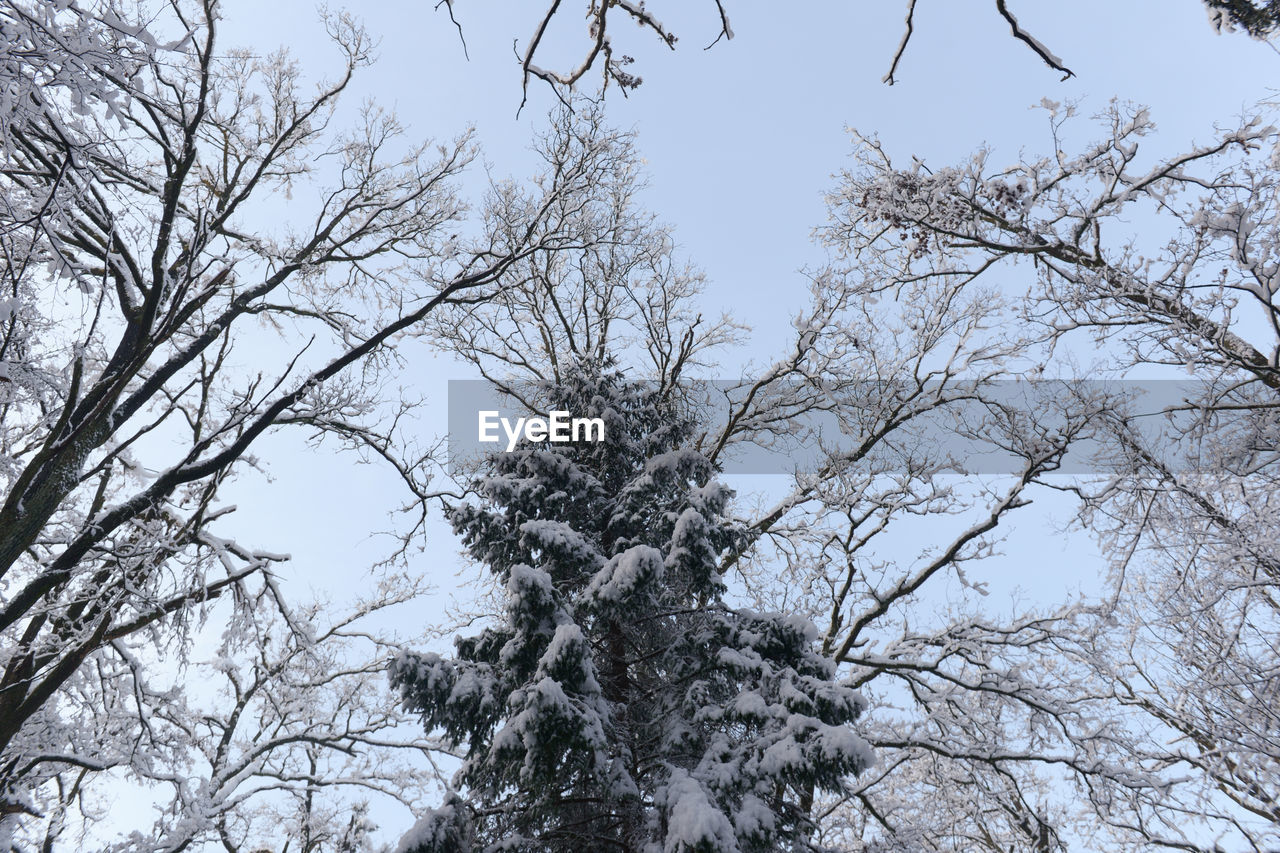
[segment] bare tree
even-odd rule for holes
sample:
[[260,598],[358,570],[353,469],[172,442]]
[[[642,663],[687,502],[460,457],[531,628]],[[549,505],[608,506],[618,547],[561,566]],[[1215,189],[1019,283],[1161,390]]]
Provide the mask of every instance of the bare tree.
[[[471,362],[488,381],[514,391],[511,380],[561,382],[565,363],[621,359],[672,387],[688,371],[709,366],[701,354],[708,349],[736,340],[740,330],[726,318],[705,319],[694,303],[704,284],[702,273],[676,257],[673,238],[667,228],[639,206],[637,197],[644,187],[634,135],[610,128],[601,105],[582,101],[558,111],[552,132],[540,136],[534,148],[547,164],[557,163],[585,141],[607,139],[616,153],[613,168],[589,203],[567,199],[563,216],[584,232],[597,237],[578,251],[526,256],[514,262],[499,281],[475,291],[477,297],[446,306],[429,319],[430,341]],[[501,190],[513,194],[503,207],[517,210],[522,203],[514,186]],[[497,231],[518,230],[519,221],[494,221],[490,226]]]
[[[157,711],[133,688],[149,681],[136,671],[168,646],[182,653],[206,604],[229,599],[242,627],[274,605],[289,631],[299,631],[272,568],[282,557],[236,543],[220,489],[236,471],[255,464],[254,442],[279,428],[331,441],[389,465],[407,489],[411,514],[401,533],[416,537],[428,499],[426,455],[399,427],[412,402],[390,393],[398,342],[449,301],[475,299],[522,262],[592,245],[572,214],[607,184],[618,155],[610,138],[579,134],[531,184],[495,186],[480,218],[469,224],[452,184],[476,151],[468,134],[441,145],[410,143],[393,115],[367,105],[349,128],[331,125],[337,103],[353,75],[369,62],[369,38],[341,15],[326,20],[340,63],[336,77],[312,87],[284,52],[263,58],[219,46],[217,2],[56,4],[0,3],[0,279],[0,663],[0,789],[5,833],[30,830],[83,785],[75,776],[114,768],[141,770],[137,741]],[[237,678],[311,653],[272,630]],[[311,784],[306,773],[288,779],[299,791]],[[279,200],[291,199],[281,228]]]
[[[816,277],[819,310],[798,320],[798,360],[785,362],[778,385],[763,384],[733,440],[751,440],[752,425],[787,409],[796,385],[812,387],[810,411],[830,412],[843,433],[840,437],[814,436],[806,442],[820,448],[810,468],[797,471],[790,494],[755,515],[749,547],[727,559],[761,607],[803,614],[819,625],[824,649],[871,702],[861,732],[877,749],[880,762],[842,797],[810,800],[822,843],[855,850],[1057,850],[1068,826],[1053,784],[1065,778],[1109,774],[1122,786],[1142,781],[1095,758],[1108,733],[1094,724],[1098,711],[1087,677],[1078,669],[1049,680],[1028,665],[1059,653],[1061,627],[1080,613],[1080,604],[1068,602],[1042,613],[1027,607],[1009,612],[986,604],[985,569],[999,553],[1000,534],[1038,494],[1057,486],[1053,476],[1074,444],[1097,433],[1109,396],[1089,389],[1049,383],[1027,388],[1027,400],[1011,394],[1007,376],[1035,351],[1031,338],[995,330],[1014,327],[1013,306],[987,287],[967,290],[963,275],[951,274],[896,288],[877,265],[852,262]],[[980,474],[970,454],[997,453],[1003,473]]]
[[861,139],[857,167],[846,174],[834,198],[833,230],[862,262],[885,269],[894,289],[958,277],[970,288],[1004,271],[1030,279],[1022,319],[1054,352],[1070,348],[1082,332],[1091,334],[1110,376],[1136,368],[1190,374],[1196,383],[1163,411],[1165,427],[1156,432],[1128,406],[1110,413],[1110,476],[1100,485],[1077,484],[1085,521],[1113,557],[1112,598],[1054,632],[1061,659],[1040,665],[1078,672],[1108,722],[1106,760],[1149,780],[1132,786],[1103,773],[1082,780],[1097,817],[1134,848],[1215,849],[1222,838],[1264,850],[1279,839],[1275,792],[1280,773],[1273,741],[1276,658],[1275,420],[1280,331],[1278,306],[1276,131],[1265,114],[1247,119],[1179,155],[1151,158],[1143,140],[1154,128],[1145,109],[1116,104],[1099,117],[1102,138],[1070,156],[1073,109],[1047,101],[1053,155],[990,172],[986,151],[955,169],[895,168],[874,139]]
[[[385,610],[406,603],[422,604],[422,583],[393,573],[370,585],[367,596],[343,613],[330,601],[282,609],[273,601],[245,601],[230,625],[213,613],[201,635],[219,634],[207,657],[194,654],[180,670],[146,665],[154,653],[146,637],[133,640],[135,655],[123,641],[115,655],[96,657],[84,684],[71,686],[86,700],[113,703],[82,722],[126,726],[133,743],[128,775],[75,773],[76,784],[59,790],[63,797],[46,805],[44,849],[78,838],[78,848],[164,852],[215,847],[238,850],[290,848],[309,852],[372,850],[369,801],[400,803],[406,816],[436,784],[434,747],[404,719],[386,681],[386,666],[403,645],[370,625]],[[122,789],[139,802],[152,802],[157,817],[153,826],[132,828],[100,817],[109,802],[122,800]],[[129,667],[125,678],[105,669],[112,664]]]

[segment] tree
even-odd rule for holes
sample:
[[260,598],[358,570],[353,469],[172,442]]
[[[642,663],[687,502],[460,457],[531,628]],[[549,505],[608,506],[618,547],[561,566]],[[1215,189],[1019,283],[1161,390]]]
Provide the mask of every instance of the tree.
[[635,135],[610,127],[602,105],[581,99],[560,115],[562,130],[535,138],[534,149],[549,168],[585,139],[607,140],[613,154],[609,178],[590,199],[574,199],[563,214],[575,229],[594,236],[580,251],[528,256],[515,260],[501,279],[473,290],[475,298],[444,305],[427,321],[431,344],[467,362],[490,384],[516,394],[522,384],[561,380],[564,364],[618,359],[672,391],[684,375],[710,367],[706,351],[740,340],[742,330],[727,317],[708,319],[696,304],[705,282],[701,272],[675,255],[675,240],[669,229],[638,204],[645,182]]
[[[617,153],[608,139],[569,133],[544,177],[495,185],[475,222],[468,222],[453,183],[476,152],[468,133],[444,145],[410,144],[395,116],[368,105],[347,129],[331,125],[344,88],[369,60],[369,36],[344,16],[326,19],[340,62],[337,76],[310,89],[301,70],[284,52],[263,58],[219,46],[217,2],[59,4],[0,2],[0,280],[0,661],[0,832],[41,835],[40,820],[95,773],[145,769],[152,703],[168,699],[134,686],[164,681],[143,673],[166,648],[183,657],[202,616],[235,614],[232,631],[266,618],[261,607],[278,607],[284,631],[298,629],[273,568],[283,557],[236,543],[220,490],[236,473],[258,463],[252,452],[260,438],[285,428],[384,464],[401,479],[409,499],[401,547],[415,541],[429,500],[426,455],[401,428],[414,403],[391,392],[399,344],[436,310],[500,279],[516,262],[590,246],[593,236],[576,229],[571,213],[608,188]],[[237,666],[269,666],[290,643],[272,631],[274,647],[247,651]],[[284,228],[272,206],[293,194]],[[280,783],[302,789],[311,778],[303,773]],[[187,727],[193,750],[203,742]]]
[[478,635],[457,639],[457,657],[405,654],[394,664],[393,679],[429,729],[440,729],[451,743],[466,746],[466,759],[456,778],[466,798],[453,797],[411,832],[402,848],[422,852],[466,848],[568,850],[595,849],[697,851],[804,849],[812,828],[804,799],[816,787],[835,791],[872,762],[868,747],[849,727],[864,706],[861,696],[834,680],[834,669],[813,644],[817,631],[804,620],[728,607],[718,565],[742,533],[725,514],[730,492],[716,481],[708,459],[687,446],[692,431],[660,390],[628,388],[622,376],[589,364],[567,368],[564,380],[541,388],[545,405],[605,420],[605,441],[523,449],[493,456],[475,488],[483,504],[457,503],[448,514],[472,556],[487,565],[505,587],[502,616]]
[[[374,849],[370,802],[397,802],[408,812],[436,786],[435,747],[412,728],[390,694],[385,675],[388,662],[405,646],[369,624],[383,611],[405,603],[421,604],[426,598],[420,582],[393,575],[372,586],[353,609],[342,613],[331,601],[291,606],[284,614],[275,602],[246,602],[234,630],[225,630],[209,659],[193,658],[187,668],[158,683],[167,673],[137,664],[133,684],[135,706],[99,718],[143,722],[143,730],[129,732],[137,744],[127,780],[86,779],[56,807],[57,815],[46,823],[47,846],[89,826],[106,842],[109,830],[121,836],[103,850],[156,853],[218,847],[235,850],[277,849],[283,837],[289,848],[316,853],[366,853]],[[129,784],[129,796],[155,803],[156,820],[152,826],[95,826],[106,787],[119,803],[123,784]]]
[[1150,782],[1126,786],[1105,772],[1085,779],[1095,819],[1116,829],[1116,841],[1136,848],[1215,849],[1219,838],[1265,850],[1277,843],[1280,818],[1273,792],[1280,779],[1280,762],[1270,738],[1278,670],[1275,648],[1277,563],[1274,507],[1276,390],[1280,388],[1276,186],[1277,133],[1265,112],[1217,132],[1212,140],[1173,156],[1151,158],[1145,150],[1153,125],[1146,109],[1116,103],[1099,117],[1102,139],[1068,156],[1072,108],[1046,101],[1055,154],[991,172],[986,151],[954,169],[896,168],[874,140],[859,139],[858,167],[847,172],[833,199],[836,216],[830,230],[859,262],[885,269],[888,293],[943,277],[975,287],[1004,267],[1030,279],[1022,321],[1052,347],[1066,349],[1080,332],[1092,333],[1111,376],[1144,367],[1147,376],[1169,376],[1171,367],[1190,373],[1159,432],[1145,425],[1140,399],[1109,414],[1109,476],[1100,484],[1077,484],[1085,526],[1099,535],[1114,563],[1113,590],[1087,615],[1053,628],[1057,656],[1038,665],[1045,672],[1063,672],[1063,655],[1088,679],[1082,690],[1109,720],[1104,761],[1133,768]]

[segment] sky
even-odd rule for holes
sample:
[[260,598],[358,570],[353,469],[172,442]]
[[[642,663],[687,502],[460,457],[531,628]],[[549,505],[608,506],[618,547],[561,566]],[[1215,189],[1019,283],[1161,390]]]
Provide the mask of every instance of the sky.
[[[752,329],[747,346],[727,353],[719,378],[734,378],[749,364],[767,363],[780,350],[808,296],[803,269],[823,263],[810,234],[825,218],[823,195],[852,149],[847,127],[876,133],[895,162],[918,156],[933,167],[961,162],[983,144],[993,149],[995,166],[1049,149],[1048,120],[1040,100],[1077,101],[1083,118],[1103,109],[1112,97],[1148,105],[1160,131],[1149,143],[1152,149],[1173,152],[1277,92],[1280,53],[1241,34],[1215,35],[1200,0],[1074,0],[1070,4],[1009,0],[1020,21],[1077,73],[1066,82],[1008,34],[1007,26],[988,0],[928,0],[918,3],[914,34],[892,87],[881,83],[902,33],[906,1],[787,3],[725,0],[736,37],[703,51],[719,30],[713,2],[649,0],[648,7],[681,37],[674,52],[633,24],[616,30],[614,48],[633,57],[644,84],[625,98],[612,89],[607,110],[614,125],[636,129],[650,178],[643,202],[672,228],[684,254],[707,273],[704,313],[726,312]],[[467,45],[432,0],[367,0],[340,5],[362,20],[379,43],[377,62],[357,78],[343,108],[349,117],[366,97],[395,109],[415,137],[447,138],[474,124],[486,166],[496,175],[522,175],[532,167],[529,140],[555,102],[546,86],[534,80],[524,110],[513,42],[523,47],[545,5],[531,0],[454,0]],[[237,530],[245,544],[294,555],[286,576],[293,588],[339,597],[382,547],[368,532],[385,527],[396,484],[377,466],[358,466],[329,448],[307,449],[294,437],[272,437],[257,449],[269,473],[244,475],[236,486]],[[228,0],[220,43],[266,53],[286,44],[309,75],[338,68],[312,0]],[[1051,539],[1061,506],[1051,506],[1010,540],[1003,571],[1018,577],[1017,562],[1035,549],[1037,566],[1055,571],[1088,562],[1079,540]],[[434,609],[476,575],[456,555],[460,547],[437,525],[430,551],[414,559],[442,588]],[[445,382],[471,375],[442,356],[412,363],[404,380],[428,394],[444,427]],[[584,32],[557,33],[539,64],[560,68],[578,62],[586,46]],[[578,3],[564,3],[566,19],[585,32]],[[477,167],[468,180],[473,199],[482,190],[486,171]],[[786,483],[761,477],[743,482],[766,492]],[[1077,145],[1095,135],[1083,120],[1077,123]],[[409,621],[435,619],[432,612],[416,612]]]
[[[671,52],[649,32],[628,24],[613,35],[617,51],[633,55],[644,83],[627,98],[612,90],[608,109],[615,125],[635,128],[651,175],[647,204],[671,225],[687,253],[709,275],[708,309],[727,309],[754,329],[753,349],[772,352],[804,298],[804,281],[795,271],[822,260],[809,235],[826,217],[821,196],[851,151],[846,126],[877,133],[895,161],[917,156],[932,164],[954,163],[984,143],[1012,161],[1020,150],[1043,151],[1049,143],[1041,98],[1080,102],[1087,117],[1115,97],[1149,105],[1161,132],[1156,145],[1182,146],[1276,91],[1266,81],[1280,81],[1280,54],[1239,34],[1215,35],[1200,0],[1078,0],[1068,5],[1026,1],[1010,5],[1026,28],[1053,49],[1078,76],[1065,81],[1013,38],[990,2],[920,2],[915,30],[893,87],[881,83],[903,30],[904,2],[728,3],[735,38],[703,51],[719,30],[712,2],[653,0],[648,5],[681,39]],[[347,6],[379,41],[377,63],[356,79],[348,109],[368,96],[394,108],[415,135],[447,138],[472,123],[497,174],[519,174],[530,166],[529,138],[555,100],[536,80],[520,115],[520,78],[512,43],[525,44],[544,5],[537,2],[454,2],[470,60],[446,15],[427,0],[367,0]],[[309,72],[335,67],[312,1],[259,2],[228,2],[223,44],[245,44],[264,50],[287,44]],[[574,25],[539,62],[561,68],[577,62],[585,48],[585,23],[572,3],[563,18]]]
[[[852,149],[847,127],[877,134],[896,163],[917,156],[934,167],[961,162],[982,145],[992,148],[994,167],[1049,148],[1048,121],[1041,100],[1076,101],[1085,120],[1114,97],[1148,105],[1160,131],[1145,144],[1172,153],[1277,92],[1267,81],[1280,81],[1280,53],[1241,34],[1216,35],[1199,0],[1077,0],[1068,6],[1030,1],[1009,4],[1022,23],[1077,73],[1066,81],[1013,38],[990,2],[919,2],[914,33],[892,87],[881,83],[903,31],[904,2],[728,3],[735,37],[703,50],[719,30],[713,3],[651,0],[649,7],[681,38],[674,52],[635,25],[614,29],[615,49],[633,56],[644,84],[625,98],[614,88],[607,98],[612,123],[636,130],[650,181],[642,201],[672,228],[683,253],[708,275],[702,310],[711,316],[725,311],[752,329],[746,345],[725,355],[719,378],[735,378],[751,364],[766,364],[782,349],[808,294],[803,269],[823,263],[810,233],[825,220],[823,196]],[[477,198],[487,175],[524,175],[534,166],[529,141],[556,101],[547,87],[534,80],[524,110],[513,44],[524,45],[544,5],[528,1],[455,2],[467,47],[446,15],[427,0],[367,0],[342,7],[362,21],[378,42],[376,63],[357,77],[335,121],[339,124],[369,98],[394,109],[415,138],[450,138],[472,124],[485,153],[463,192]],[[324,589],[341,582],[379,546],[367,531],[384,528],[395,484],[375,466],[357,466],[327,449],[307,450],[294,438],[275,438],[259,449],[271,476],[246,475],[237,501],[245,537],[267,549],[292,552],[298,581]],[[263,54],[286,45],[310,76],[335,72],[338,60],[312,0],[226,3],[220,45],[246,47]],[[443,433],[446,382],[472,375],[446,358],[419,354],[404,379],[431,400],[425,430]],[[567,3],[569,31],[553,32],[541,65],[562,68],[577,62],[585,49],[585,26]],[[444,584],[457,567],[452,546],[430,549]],[[1087,121],[1077,120],[1076,145],[1093,136]],[[758,477],[754,487],[776,486]]]

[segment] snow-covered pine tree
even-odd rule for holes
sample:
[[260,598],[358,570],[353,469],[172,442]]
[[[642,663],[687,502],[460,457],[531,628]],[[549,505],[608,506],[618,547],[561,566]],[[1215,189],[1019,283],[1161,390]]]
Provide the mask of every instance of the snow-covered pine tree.
[[729,607],[716,565],[742,532],[725,514],[731,491],[717,481],[705,457],[687,447],[692,426],[658,395],[608,369],[577,368],[560,385],[541,389],[554,408],[606,420],[604,442],[529,445],[488,459],[488,475],[475,483],[482,502],[455,505],[449,517],[470,551],[505,583],[504,613],[478,635],[456,639],[456,657],[408,653],[395,662],[391,676],[411,709],[467,756],[444,805],[428,814],[401,843],[406,853],[470,850],[682,852],[808,850],[809,818],[799,805],[813,789],[835,790],[872,761],[870,748],[849,726],[865,706],[857,692],[834,681],[834,668],[814,650],[815,628],[805,620]]

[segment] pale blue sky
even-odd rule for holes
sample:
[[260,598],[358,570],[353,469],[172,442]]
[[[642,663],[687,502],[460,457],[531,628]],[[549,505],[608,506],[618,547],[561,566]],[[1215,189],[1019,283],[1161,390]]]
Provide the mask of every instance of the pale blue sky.
[[[793,3],[729,2],[736,38],[702,50],[718,30],[712,3],[653,0],[648,4],[681,38],[674,52],[632,24],[614,28],[615,49],[638,58],[634,67],[646,82],[628,98],[612,95],[608,108],[615,125],[637,128],[653,186],[647,198],[711,281],[707,309],[726,308],[756,329],[755,350],[770,353],[803,300],[804,284],[794,270],[820,257],[809,241],[810,230],[824,218],[821,194],[850,151],[845,126],[877,131],[896,160],[919,155],[931,164],[954,163],[985,142],[1012,160],[1020,149],[1043,150],[1048,144],[1045,114],[1028,108],[1046,96],[1059,100],[1080,99],[1087,115],[1115,96],[1149,105],[1160,130],[1157,146],[1182,146],[1280,86],[1280,54],[1239,34],[1218,37],[1209,26],[1201,0],[1075,0],[1068,4],[1030,0],[1009,4],[1023,23],[1078,73],[1066,82],[1008,34],[1007,26],[987,0],[928,0],[919,4],[915,32],[893,87],[880,83],[900,37],[905,3],[898,0]],[[453,25],[429,0],[368,0],[346,4],[380,41],[378,63],[357,79],[349,107],[368,95],[394,107],[416,135],[448,137],[474,122],[487,158],[501,175],[528,167],[527,138],[553,102],[544,85],[532,85],[529,105],[518,119],[519,71],[512,50],[513,38],[525,43],[544,4],[525,0],[456,1],[471,59],[466,62]],[[222,45],[289,46],[309,70],[334,67],[312,0],[229,1]],[[583,42],[573,39],[561,54],[564,67],[579,59]],[[586,30],[576,5],[568,3],[562,19]]]
[[[919,3],[915,33],[893,87],[880,83],[902,32],[903,2],[729,3],[736,38],[703,51],[718,29],[711,3],[652,0],[650,7],[682,38],[674,52],[634,25],[614,31],[616,50],[634,55],[645,83],[627,99],[612,91],[607,108],[615,125],[636,128],[651,180],[645,203],[673,227],[685,253],[708,274],[705,312],[727,311],[753,328],[749,346],[729,355],[721,377],[733,377],[744,361],[768,362],[791,333],[790,320],[806,303],[806,282],[796,270],[822,261],[809,236],[825,215],[821,196],[851,149],[845,126],[878,132],[891,156],[903,163],[918,154],[933,166],[958,162],[983,143],[993,147],[996,165],[1049,146],[1045,111],[1030,108],[1044,97],[1079,101],[1086,116],[1116,97],[1149,104],[1160,131],[1146,145],[1171,152],[1273,93],[1280,80],[1280,54],[1239,34],[1216,36],[1199,0],[1075,0],[1070,4],[1026,1],[1010,4],[1022,22],[1078,73],[1067,82],[1011,37],[990,2],[939,0]],[[415,137],[450,137],[471,123],[496,174],[520,174],[530,169],[529,137],[554,101],[546,87],[534,82],[528,107],[517,117],[521,84],[511,40],[525,41],[542,6],[530,0],[457,0],[471,61],[467,61],[450,20],[427,0],[367,0],[346,5],[380,41],[377,63],[358,77],[345,103],[349,114],[368,96],[395,108]],[[274,439],[259,452],[277,478],[268,491],[257,477],[246,477],[241,523],[256,545],[295,553],[294,570],[309,579],[341,578],[360,565],[366,531],[382,527],[394,484],[372,467],[353,470],[348,459],[295,451],[296,439]],[[286,44],[310,75],[337,67],[312,0],[230,1],[220,43],[266,52]],[[441,359],[415,365],[408,380],[435,400],[443,433],[445,382],[468,374]],[[578,61],[583,43],[569,40],[561,65]],[[352,500],[337,504],[330,499],[335,481]],[[482,189],[484,172],[475,168],[471,188]],[[580,26],[570,3],[564,20]],[[452,541],[432,553],[454,553]]]

